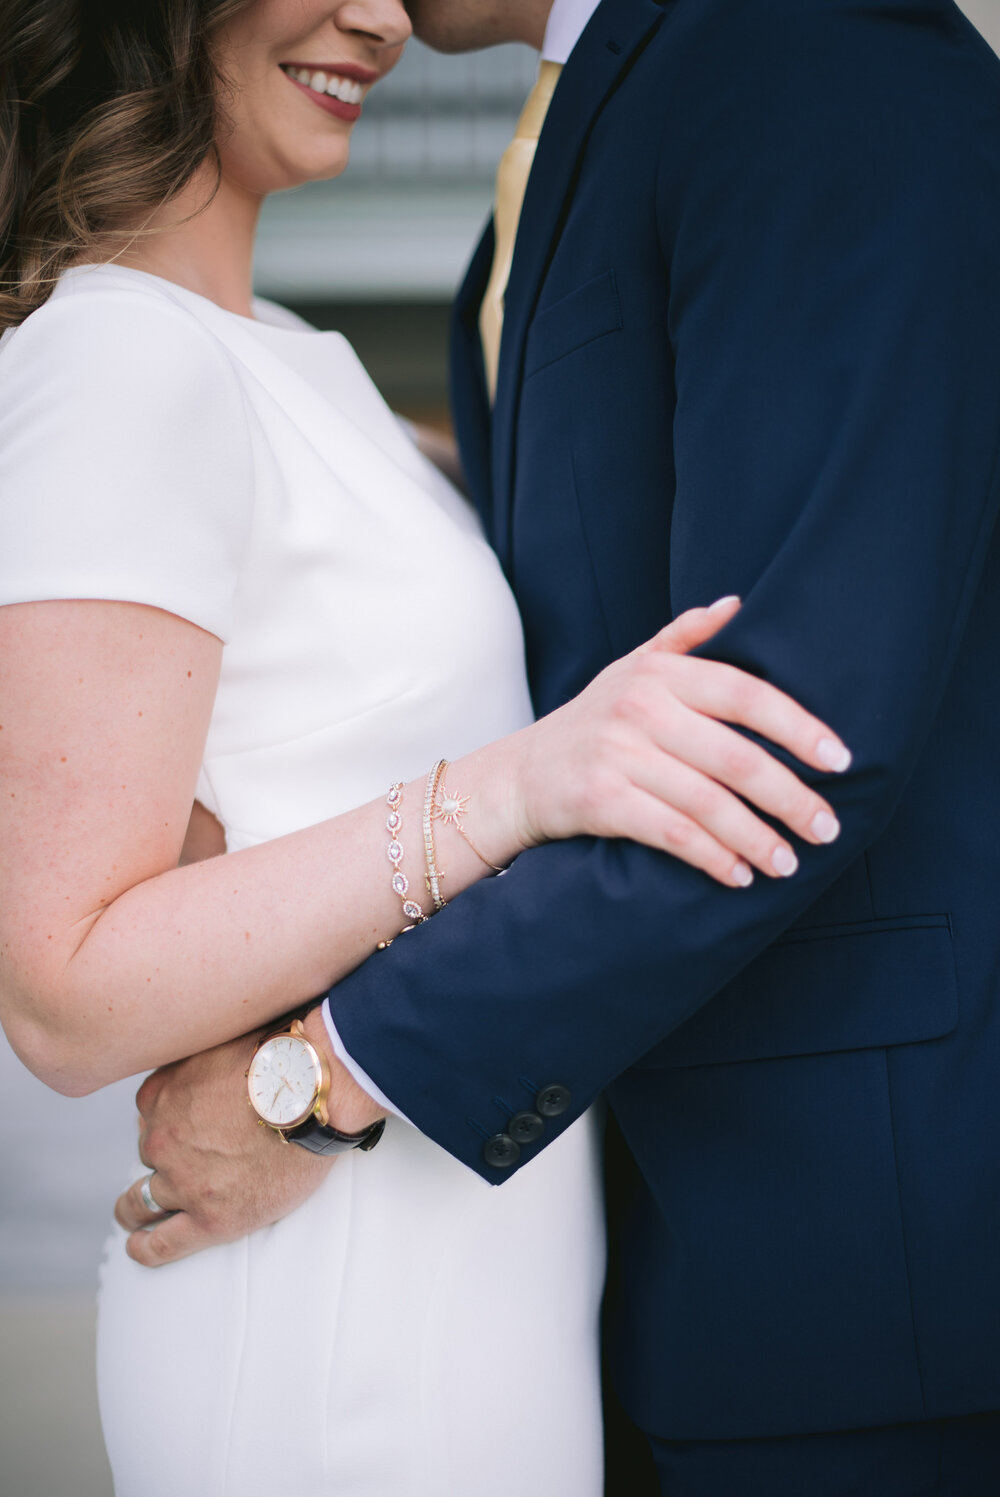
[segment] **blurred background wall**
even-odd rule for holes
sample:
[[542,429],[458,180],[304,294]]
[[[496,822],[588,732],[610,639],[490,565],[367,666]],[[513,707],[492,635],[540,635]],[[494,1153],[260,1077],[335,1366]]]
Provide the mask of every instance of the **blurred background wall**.
[[[351,168],[342,181],[308,187],[272,200],[264,215],[257,265],[258,290],[296,308],[318,325],[347,333],[395,409],[438,422],[446,420],[446,347],[448,303],[490,208],[494,170],[535,74],[535,58],[524,48],[507,48],[469,58],[440,58],[413,43],[394,74],[372,95],[353,143]],[[94,1289],[113,1199],[134,1174],[134,1080],[90,1098],[70,1101],[51,1094],[22,1069],[0,1036],[0,1497],[111,1497],[111,1484],[100,1441],[93,1382]],[[1000,51],[1000,0],[963,0],[963,7]]]

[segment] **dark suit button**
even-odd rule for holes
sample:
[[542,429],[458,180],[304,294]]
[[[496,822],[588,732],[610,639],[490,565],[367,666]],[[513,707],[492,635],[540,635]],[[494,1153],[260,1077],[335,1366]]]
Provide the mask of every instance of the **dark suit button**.
[[540,1091],[536,1100],[537,1112],[544,1118],[551,1118],[559,1116],[567,1110],[571,1101],[571,1092],[565,1087],[558,1084],[552,1084],[545,1087]]
[[507,1133],[498,1133],[489,1139],[484,1149],[484,1158],[487,1164],[493,1168],[502,1170],[510,1168],[516,1163],[520,1156],[520,1147]]
[[537,1113],[525,1111],[516,1114],[510,1119],[507,1129],[509,1135],[519,1145],[529,1144],[537,1140],[544,1130],[544,1124],[542,1119]]

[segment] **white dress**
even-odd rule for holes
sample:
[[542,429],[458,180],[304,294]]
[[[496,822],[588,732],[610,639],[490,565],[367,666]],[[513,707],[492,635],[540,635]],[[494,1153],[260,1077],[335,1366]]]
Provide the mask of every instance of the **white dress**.
[[[68,271],[48,303],[0,342],[0,602],[72,597],[123,599],[165,608],[220,636],[226,645],[198,795],[225,825],[230,851],[273,838],[353,807],[530,720],[520,623],[502,574],[467,505],[418,453],[340,334],[320,333],[264,302],[252,322],[146,273],[103,267]],[[242,1241],[151,1272],[132,1264],[113,1235],[102,1275],[98,1383],[117,1497],[507,1497],[533,1490],[549,1497],[596,1497],[603,1490],[598,1355],[604,1240],[595,1122],[585,1117],[501,1188],[492,1188],[408,1125],[394,1118],[375,1152],[341,1157],[315,1196],[285,1220]],[[412,649],[405,622],[421,609],[420,645]]]

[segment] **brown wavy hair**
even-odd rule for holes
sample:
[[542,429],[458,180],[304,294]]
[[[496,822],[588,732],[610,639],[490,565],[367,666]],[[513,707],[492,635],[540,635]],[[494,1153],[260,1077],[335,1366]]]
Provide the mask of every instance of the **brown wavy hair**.
[[47,299],[60,272],[76,260],[105,260],[121,250],[123,235],[141,235],[144,221],[187,182],[215,148],[220,80],[211,53],[215,31],[252,0],[0,0],[0,329],[17,325]]

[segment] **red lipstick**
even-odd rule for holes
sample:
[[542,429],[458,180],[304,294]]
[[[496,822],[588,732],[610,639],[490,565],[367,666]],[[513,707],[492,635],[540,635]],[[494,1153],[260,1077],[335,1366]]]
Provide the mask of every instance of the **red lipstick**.
[[366,89],[379,79],[378,73],[354,64],[343,63],[322,65],[317,63],[289,62],[281,64],[282,70],[291,83],[303,92],[319,107],[329,114],[348,123],[355,123],[362,113],[362,102],[348,102],[328,93],[318,91],[294,75],[305,73],[311,78],[321,72],[325,77],[342,79]]

